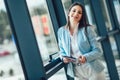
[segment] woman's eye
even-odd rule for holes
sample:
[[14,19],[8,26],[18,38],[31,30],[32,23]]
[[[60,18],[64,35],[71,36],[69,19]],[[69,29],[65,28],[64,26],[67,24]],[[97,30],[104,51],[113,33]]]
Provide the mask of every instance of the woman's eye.
[[82,11],[78,11],[79,14],[82,14]]
[[82,14],[82,12],[77,12],[80,14]]
[[76,12],[76,10],[73,10],[73,12]]

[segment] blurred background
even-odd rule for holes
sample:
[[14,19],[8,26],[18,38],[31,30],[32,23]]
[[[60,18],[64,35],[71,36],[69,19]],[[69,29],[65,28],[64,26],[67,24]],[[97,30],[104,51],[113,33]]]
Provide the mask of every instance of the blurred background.
[[[17,55],[19,54],[17,50],[16,44],[13,33],[12,32],[8,16],[4,2],[4,0],[0,0],[0,80],[25,80],[25,79],[19,56]],[[48,10],[48,6],[47,5],[46,0],[26,0],[26,1],[30,15],[34,31],[38,46],[40,51],[42,51],[41,54],[42,60],[44,65],[45,65],[49,63],[49,55],[50,55],[59,51],[59,50],[56,37],[55,38],[55,33],[53,27],[53,25],[50,18],[50,14]],[[102,12],[105,20],[105,24],[108,32],[113,29],[111,23],[111,22],[108,11],[107,6],[106,0],[100,0],[100,6],[102,6]],[[120,78],[120,59],[118,55],[119,54],[117,48],[115,40],[113,36],[111,36],[109,37],[111,46],[115,60],[116,65],[119,76]],[[89,23],[93,25],[96,26],[96,24],[94,16],[89,0],[84,0],[86,12],[87,12],[88,19]],[[59,71],[48,80],[67,80],[65,75],[64,69],[62,69]],[[113,0],[114,5],[115,9],[116,13],[115,11],[120,27],[120,4],[119,0]],[[73,3],[72,2],[71,0],[61,0],[62,2],[65,13],[65,15],[67,14],[69,6]],[[107,67],[106,68],[105,70],[106,74],[106,80],[110,80],[110,79]],[[101,60],[106,67],[106,62],[103,55],[103,57]],[[95,29],[97,33],[97,30],[95,26]],[[55,56],[58,57],[58,56],[59,55]],[[59,77],[61,78],[58,78]]]

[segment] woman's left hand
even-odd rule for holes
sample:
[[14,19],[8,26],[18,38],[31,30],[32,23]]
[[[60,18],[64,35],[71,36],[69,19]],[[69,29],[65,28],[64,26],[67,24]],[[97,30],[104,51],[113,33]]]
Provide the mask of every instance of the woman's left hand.
[[87,61],[86,60],[85,56],[80,56],[78,59],[79,63],[81,63],[83,64]]

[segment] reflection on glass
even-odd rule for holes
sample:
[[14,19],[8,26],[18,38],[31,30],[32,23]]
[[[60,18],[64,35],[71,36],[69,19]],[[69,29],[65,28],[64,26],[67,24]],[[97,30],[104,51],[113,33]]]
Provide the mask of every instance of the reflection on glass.
[[111,23],[110,19],[107,7],[105,0],[100,0],[101,7],[104,18],[107,29],[107,31],[113,30],[112,29]]
[[119,24],[120,27],[120,14],[119,16],[120,12],[120,1],[119,3],[120,0],[113,0],[114,5],[117,17]]
[[19,58],[17,49],[16,48],[15,42],[13,36],[10,26],[7,14],[3,0],[0,0],[0,80],[25,80],[24,77],[22,69]]
[[49,55],[54,53],[58,52],[58,47],[54,32],[51,22],[49,14],[47,7],[47,5],[45,1],[46,0],[26,0],[27,2],[28,7],[30,14],[33,26],[33,27],[37,41],[39,49],[40,49],[40,51],[44,65],[49,62]]

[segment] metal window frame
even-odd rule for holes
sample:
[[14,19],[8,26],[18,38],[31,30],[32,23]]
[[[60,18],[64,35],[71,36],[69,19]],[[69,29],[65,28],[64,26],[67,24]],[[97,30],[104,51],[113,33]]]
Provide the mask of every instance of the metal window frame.
[[[115,64],[115,63],[112,51],[110,44],[110,42],[107,34],[109,34],[107,32],[105,23],[104,18],[102,12],[101,14],[102,10],[101,7],[97,7],[101,5],[100,4],[99,0],[90,0],[90,3],[92,7],[94,16],[95,16],[95,20],[97,25],[98,33],[100,36],[106,36],[106,40],[105,38],[104,41],[101,42],[102,48],[103,46],[104,56],[107,64],[108,70],[110,77],[111,80],[119,80],[119,78]],[[106,46],[107,44],[107,48]],[[109,56],[108,54],[109,52]]]
[[51,21],[52,22],[55,34],[56,39],[57,37],[57,31],[59,27],[59,26],[55,12],[52,0],[46,0],[47,6],[48,6],[48,10],[50,15]]
[[115,9],[114,5],[113,0],[106,0],[106,2],[108,10],[110,17],[111,22],[113,29],[114,30],[118,30],[119,31],[116,35],[115,33],[114,36],[116,43],[119,57],[120,58],[120,28],[119,24],[116,13],[115,14]]
[[[21,62],[25,77],[26,80],[46,80],[58,71],[65,66],[60,60],[61,59],[57,59],[44,67],[43,64],[40,53],[35,36],[32,24],[30,18],[30,17],[26,3],[26,1],[24,0],[4,0],[5,2],[6,8],[9,16],[11,27],[12,30],[15,38],[16,43],[20,58]],[[50,14],[50,15],[55,33],[56,39],[57,37],[57,32],[58,28],[64,25],[65,25],[66,21],[65,15],[62,4],[61,0],[46,0]],[[118,74],[116,68],[113,55],[112,56],[112,51],[110,46],[110,42],[107,35],[107,37],[101,43],[104,50],[104,54],[107,64],[109,73],[111,80],[119,80]],[[99,35],[104,36],[105,36],[108,34],[105,27],[105,22],[101,13],[101,8],[96,6],[100,5],[99,2],[99,0],[90,0],[90,2],[92,5],[93,13],[95,17],[95,20],[97,24],[98,30]],[[53,71],[47,74],[45,73],[51,69],[51,67],[49,66],[55,67],[55,65],[57,61],[61,64],[55,68],[54,69]],[[110,19],[114,18],[114,25],[117,25],[118,27],[118,23],[116,23],[116,18],[115,14],[111,12],[112,16],[115,16]],[[80,2],[83,4],[84,4],[84,0],[72,0],[72,3],[76,1]],[[117,36],[116,36],[118,46],[120,46],[120,42],[119,44],[118,42],[120,39],[117,34]],[[68,75],[66,79],[73,80],[72,78],[68,78]],[[110,2],[109,4],[113,4],[112,5],[114,4]],[[114,10],[113,8],[110,10]],[[113,0],[109,0],[111,1]],[[107,44],[107,48],[106,46]],[[109,52],[109,56],[108,54]],[[15,5],[16,4],[18,5]]]
[[[57,32],[60,27],[65,25],[66,21],[65,15],[61,0],[46,0],[46,1],[48,8],[50,16],[53,26],[56,38],[57,38]],[[59,61],[60,62],[60,66],[57,67],[59,68],[54,68],[54,72],[52,72],[48,73],[47,78],[48,78],[54,74],[58,71],[65,66],[64,64]],[[56,62],[56,60],[52,61],[51,59],[52,62],[46,66],[46,69],[48,70],[49,70],[51,65],[53,67],[58,64],[54,62]],[[67,78],[67,75],[65,72],[66,76]],[[47,66],[49,68],[47,69]],[[57,40],[58,42],[58,39]]]

